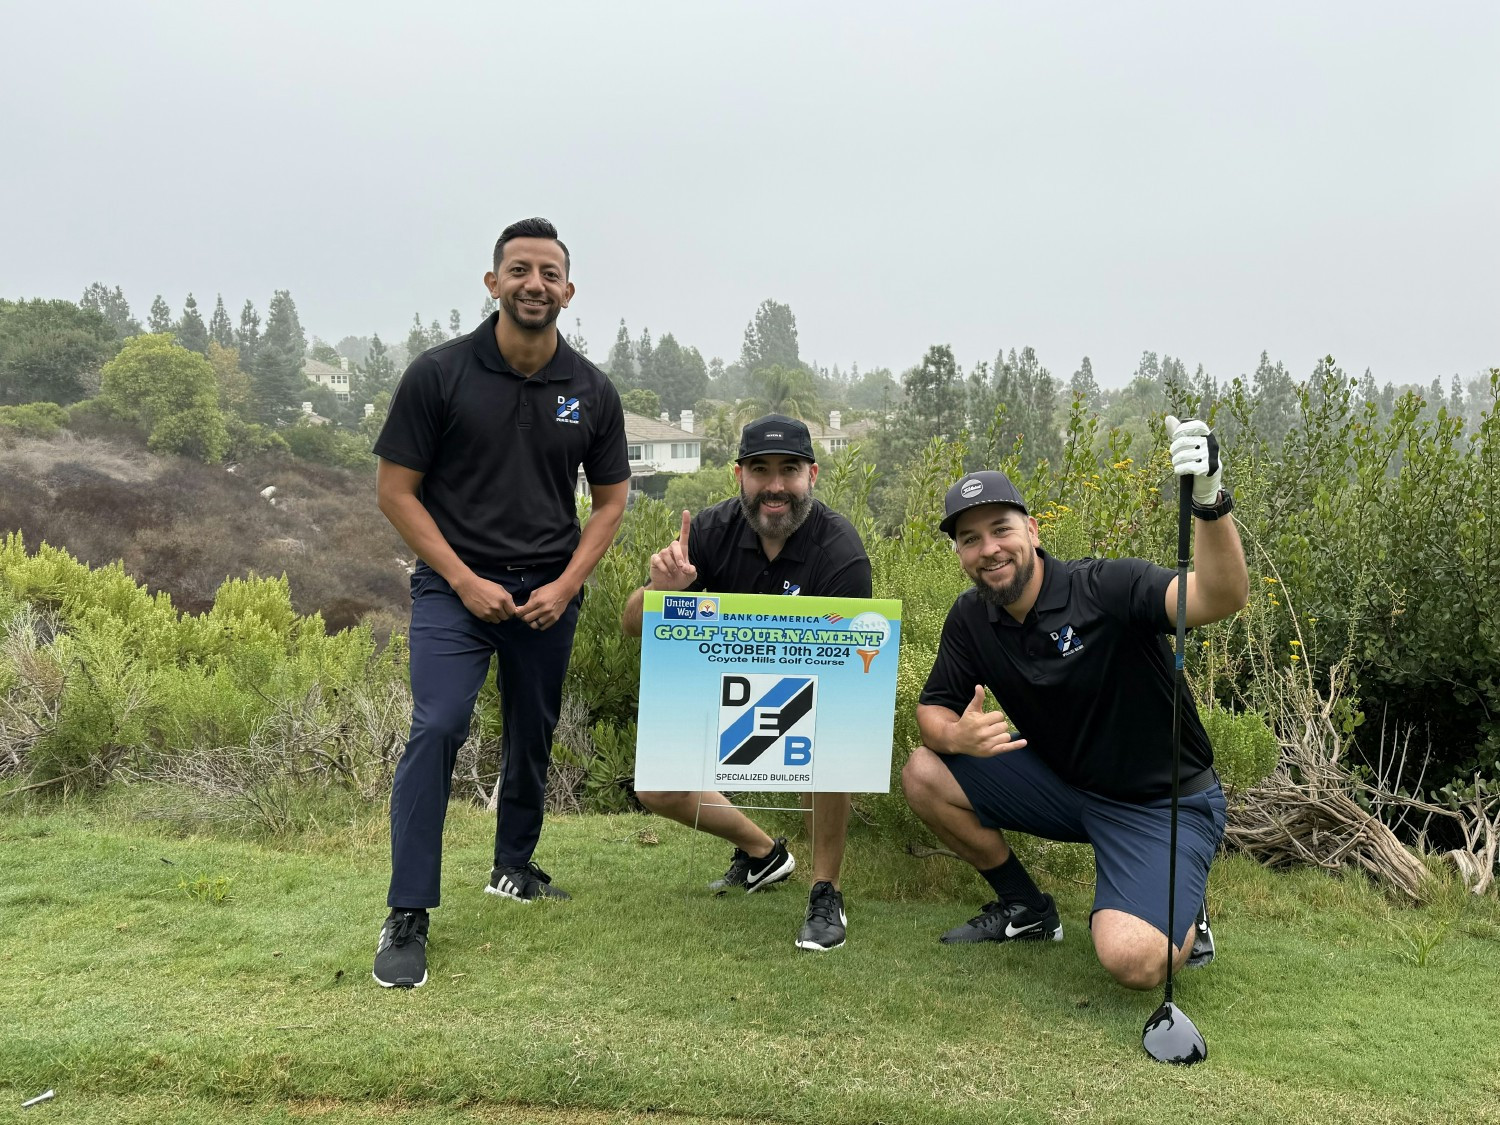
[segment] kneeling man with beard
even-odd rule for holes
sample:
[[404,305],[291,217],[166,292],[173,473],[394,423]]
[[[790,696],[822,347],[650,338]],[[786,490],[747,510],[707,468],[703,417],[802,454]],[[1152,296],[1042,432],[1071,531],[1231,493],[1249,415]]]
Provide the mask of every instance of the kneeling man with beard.
[[[903,789],[913,809],[956,854],[977,869],[997,896],[978,916],[942,935],[944,944],[1062,940],[1062,925],[1052,897],[1039,890],[1005,840],[1004,830],[1093,845],[1097,884],[1089,926],[1098,959],[1120,984],[1154,990],[1165,976],[1175,658],[1167,637],[1176,631],[1177,573],[1142,559],[1056,559],[1039,548],[1038,525],[1005,475],[984,470],[961,477],[947,493],[942,530],[952,537],[959,564],[975,585],[954,603],[942,631],[938,653],[916,712],[923,741],[903,768]],[[1201,625],[1231,616],[1248,600],[1248,573],[1227,493],[1221,492],[1217,445],[1202,422],[1168,419],[1175,471],[1194,476],[1195,570],[1187,575],[1187,625]],[[1225,825],[1225,800],[1196,707],[1184,704],[1176,900],[1196,906],[1204,900],[1208,871]],[[1203,965],[1214,956],[1205,909],[1174,938],[1174,965]],[[1003,710],[985,711],[986,686]]]
[[[621,624],[627,635],[641,636],[644,590],[871,598],[871,564],[853,525],[810,495],[819,472],[809,432],[797,419],[772,414],[745,425],[734,471],[741,493],[692,516],[684,510],[680,537],[651,557],[648,584],[636,590],[627,601]],[[735,845],[729,869],[708,887],[721,895],[739,887],[749,894],[789,878],[796,865],[783,837],[773,838],[717,792],[637,792],[646,808]],[[810,830],[815,848],[813,880],[806,917],[795,943],[800,948],[819,952],[844,945],[847,920],[840,888],[840,873],[851,806],[849,794],[817,793],[803,799],[812,811]]]

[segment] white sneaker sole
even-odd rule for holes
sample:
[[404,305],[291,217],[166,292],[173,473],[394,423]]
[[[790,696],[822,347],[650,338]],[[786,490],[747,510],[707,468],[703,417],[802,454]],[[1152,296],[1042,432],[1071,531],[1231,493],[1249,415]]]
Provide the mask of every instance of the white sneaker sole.
[[383,988],[418,988],[423,986],[427,982],[428,978],[425,970],[422,979],[412,984],[406,984],[399,982],[388,982],[381,979],[372,971],[372,977],[379,986]]
[[487,885],[485,888],[484,893],[524,904],[529,904],[538,900],[536,898],[530,899],[523,898],[511,892]]
[[746,893],[753,893],[760,889],[786,880],[794,870],[796,865],[794,856],[788,851],[785,863],[752,883],[747,880]]

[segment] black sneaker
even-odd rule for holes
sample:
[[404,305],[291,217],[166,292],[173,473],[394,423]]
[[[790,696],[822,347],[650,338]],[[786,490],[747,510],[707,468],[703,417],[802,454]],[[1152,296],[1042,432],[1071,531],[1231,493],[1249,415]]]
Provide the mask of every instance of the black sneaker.
[[1207,966],[1215,958],[1215,947],[1213,935],[1210,927],[1205,901],[1201,906],[1196,918],[1192,945],[1190,955],[1185,965],[1189,968],[1197,968]]
[[567,892],[552,886],[550,877],[533,861],[524,866],[496,866],[492,870],[486,893],[525,903],[533,902],[539,899],[570,900],[571,896]]
[[785,836],[774,839],[772,851],[766,856],[761,858],[748,857],[745,885],[748,894],[787,879],[795,868],[795,859],[787,849]]
[[721,897],[731,889],[746,886],[750,857],[743,850],[736,848],[729,867],[722,877],[709,883],[708,888],[714,891]]
[[847,921],[841,893],[828,881],[820,881],[814,884],[810,894],[806,919],[794,944],[800,949],[820,951],[838,948],[845,943]]
[[1052,896],[1044,895],[1045,907],[1039,912],[1018,901],[1003,906],[998,900],[984,905],[980,915],[942,935],[940,939],[942,943],[963,943],[1019,941],[1061,941],[1063,936],[1061,921]]
[[426,910],[392,910],[381,929],[372,975],[381,987],[417,988],[426,983],[427,978],[425,949],[429,927],[429,916]]

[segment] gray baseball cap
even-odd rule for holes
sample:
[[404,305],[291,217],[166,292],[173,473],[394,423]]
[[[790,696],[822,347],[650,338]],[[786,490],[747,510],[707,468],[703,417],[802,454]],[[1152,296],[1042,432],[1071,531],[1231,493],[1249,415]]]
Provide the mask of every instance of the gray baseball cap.
[[940,530],[954,538],[957,519],[963,511],[982,505],[996,503],[1012,505],[1025,514],[1030,514],[1020,493],[1005,475],[997,471],[984,470],[965,475],[951,486],[945,497],[945,516],[940,525]]

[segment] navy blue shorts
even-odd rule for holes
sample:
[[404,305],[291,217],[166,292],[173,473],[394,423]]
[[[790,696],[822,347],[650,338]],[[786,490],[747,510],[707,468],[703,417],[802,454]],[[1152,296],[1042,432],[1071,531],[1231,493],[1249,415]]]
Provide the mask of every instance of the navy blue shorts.
[[[987,758],[958,755],[941,755],[985,827],[1017,831],[1050,840],[1091,844],[1095,854],[1096,886],[1093,910],[1116,909],[1142,919],[1165,934],[1167,930],[1167,890],[1170,831],[1170,797],[1134,804],[1115,800],[1067,785],[1028,747]],[[1225,797],[1217,782],[1203,792],[1180,796],[1174,943],[1181,940],[1204,897],[1209,869],[1225,827]]]

